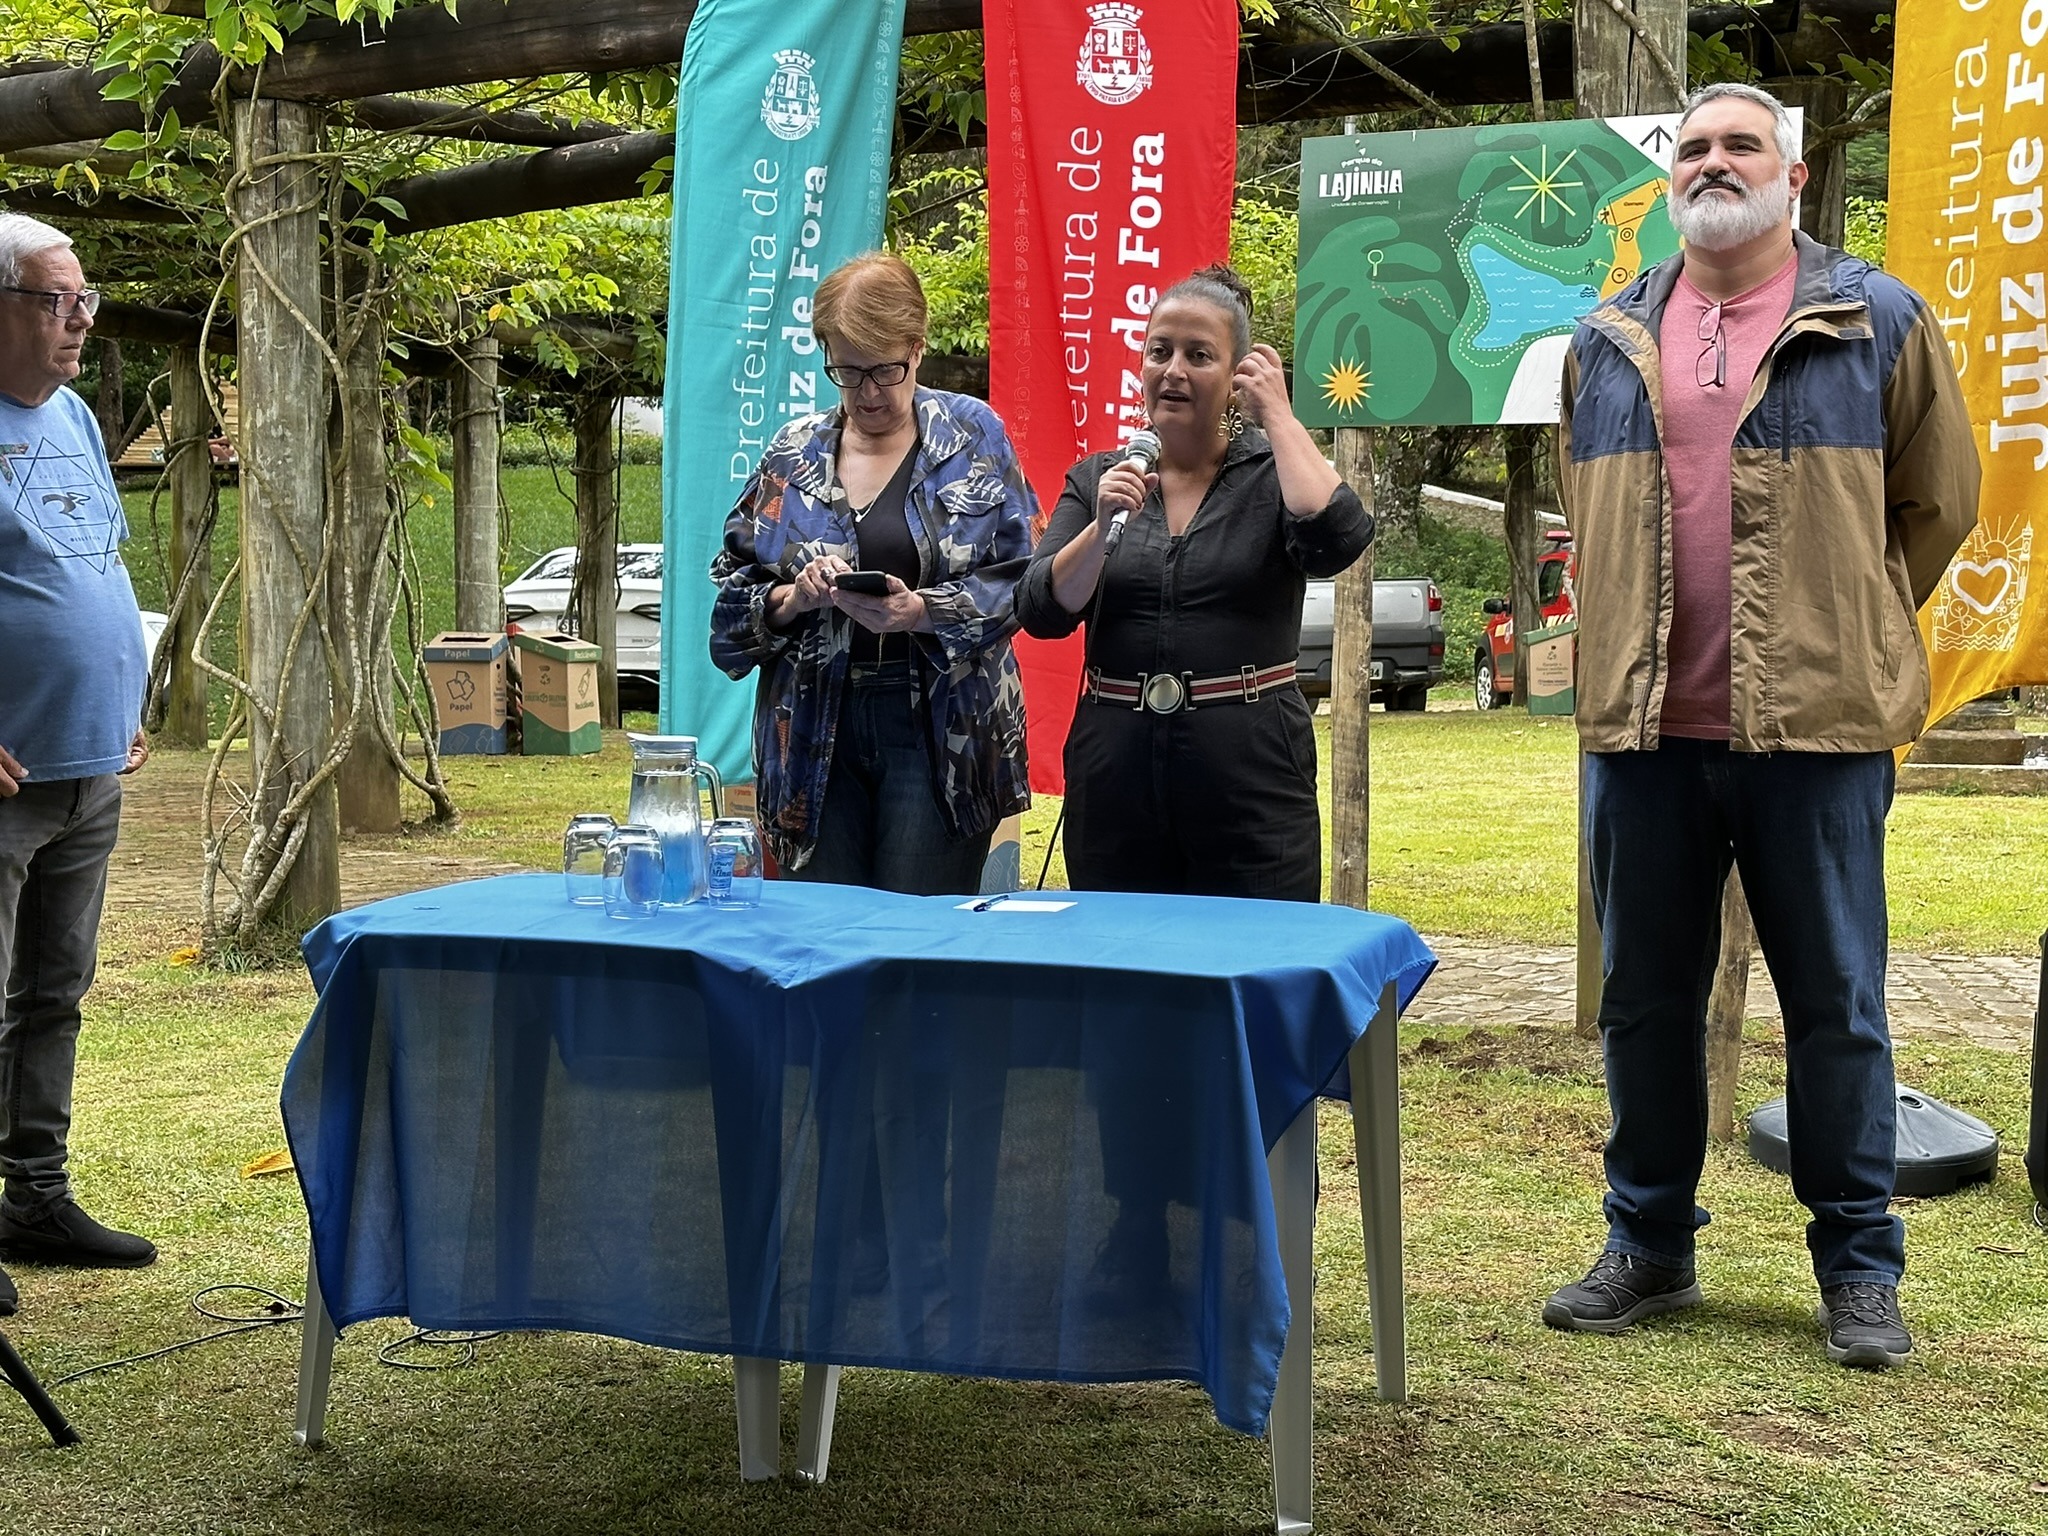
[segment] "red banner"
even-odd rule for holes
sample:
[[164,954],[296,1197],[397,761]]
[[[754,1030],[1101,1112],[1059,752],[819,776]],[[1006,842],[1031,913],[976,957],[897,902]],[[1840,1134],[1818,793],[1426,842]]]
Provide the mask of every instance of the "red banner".
[[[1082,457],[1124,442],[1142,423],[1139,365],[1145,324],[1159,291],[1198,267],[1227,258],[1235,169],[1235,102],[1238,17],[1235,0],[1177,0],[1145,6],[1084,0],[984,0],[986,71],[990,105],[989,177],[991,402],[1003,419],[1048,517],[1070,466]],[[1051,794],[1063,789],[1062,751],[1079,685],[1081,639],[1016,642],[1027,702],[1032,788]]]

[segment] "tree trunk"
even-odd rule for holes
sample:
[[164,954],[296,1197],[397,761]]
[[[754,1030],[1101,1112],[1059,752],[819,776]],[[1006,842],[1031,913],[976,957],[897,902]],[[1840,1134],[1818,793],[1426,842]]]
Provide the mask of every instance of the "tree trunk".
[[613,427],[620,399],[616,391],[582,391],[575,396],[574,411],[577,554],[572,609],[577,634],[599,646],[598,685],[601,725],[612,729],[620,725],[616,650],[618,589],[617,564],[619,509]]
[[103,337],[99,342],[100,366],[95,412],[109,461],[117,460],[125,449],[126,419],[123,383],[123,356],[120,341]]
[[[1370,666],[1372,643],[1373,550],[1369,547],[1359,560],[1337,577],[1335,585],[1332,665],[1331,794],[1331,902],[1364,909],[1368,900],[1370,805]],[[1374,509],[1373,435],[1366,429],[1338,428],[1335,432],[1335,461],[1339,474],[1357,492],[1369,511]]]
[[[170,624],[159,642],[170,654],[163,732],[171,740],[196,749],[209,744],[209,680],[190,657],[213,590],[210,527],[215,491],[208,441],[216,427],[205,387],[202,360],[196,347],[179,347],[171,355],[170,429],[173,439],[168,479],[171,501],[169,595],[173,608]],[[176,602],[178,586],[190,572],[182,605]]]
[[1393,427],[1380,430],[1375,446],[1365,456],[1374,461],[1372,506],[1380,531],[1413,531],[1419,522],[1421,489],[1430,455],[1430,428]]
[[1735,1137],[1735,1104],[1750,965],[1755,943],[1754,929],[1738,871],[1731,869],[1723,892],[1720,953],[1707,1013],[1708,1132],[1711,1139],[1727,1142]]
[[[1810,177],[1800,197],[1800,228],[1812,238],[1832,247],[1842,246],[1846,228],[1846,140],[1834,139],[1822,148],[1804,156]],[[1847,85],[1842,80],[1816,77],[1771,82],[1770,88],[1786,105],[1804,108],[1804,137],[1809,144],[1841,120],[1847,110]]]
[[[1643,32],[1659,46],[1665,64],[1680,73],[1677,81],[1669,80],[1649,49],[1606,0],[1575,0],[1574,28],[1576,116],[1609,117],[1676,111],[1682,104],[1688,36],[1686,0],[1624,0]],[[1577,985],[1577,1029],[1586,1038],[1596,1033],[1603,978],[1600,931],[1593,913],[1591,886],[1582,826],[1579,847],[1579,905]],[[1584,803],[1585,765],[1581,755],[1580,804]]]
[[483,336],[461,348],[462,363],[450,384],[454,459],[455,538],[454,542],[455,622],[457,630],[482,633],[502,630],[504,624],[499,545],[499,461],[498,342]]
[[319,110],[301,104],[266,100],[234,106],[237,189],[233,212],[246,233],[238,250],[239,371],[242,447],[241,531],[246,675],[256,696],[274,711],[271,722],[256,714],[249,729],[259,791],[254,812],[259,829],[277,829],[291,801],[305,824],[303,838],[268,917],[271,925],[301,933],[339,907],[338,820],[332,779],[304,794],[327,763],[333,723],[328,662],[320,631],[326,592],[322,561],[327,531],[325,457],[329,383],[316,329],[321,313]]
[[337,313],[336,338],[343,388],[331,421],[331,451],[338,470],[337,550],[329,568],[329,600],[339,669],[335,689],[336,730],[348,730],[351,745],[337,776],[340,824],[345,832],[395,833],[401,827],[401,775],[378,730],[378,720],[391,721],[394,711],[389,637],[396,591],[392,567],[379,553],[394,514],[388,471],[382,363],[388,340],[389,299],[366,291],[378,278],[360,252],[345,249],[340,256],[342,303]]
[[1539,426],[1516,426],[1502,429],[1507,481],[1504,509],[1504,529],[1510,562],[1513,637],[1513,701],[1526,707],[1528,699],[1527,633],[1542,624],[1537,582],[1540,541],[1536,510],[1538,458],[1547,432]]

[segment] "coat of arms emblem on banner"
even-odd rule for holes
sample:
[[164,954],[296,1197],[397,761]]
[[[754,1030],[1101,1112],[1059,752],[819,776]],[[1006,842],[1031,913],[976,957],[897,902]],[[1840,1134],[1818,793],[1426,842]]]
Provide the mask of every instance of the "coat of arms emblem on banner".
[[819,94],[811,70],[815,60],[809,53],[793,49],[778,51],[774,56],[776,64],[762,100],[761,117],[765,125],[780,139],[792,141],[805,137],[819,124],[821,113]]
[[1151,84],[1153,69],[1151,49],[1138,25],[1142,13],[1137,7],[1120,2],[1089,6],[1090,25],[1079,52],[1077,80],[1093,98],[1107,105],[1124,105],[1138,98]]

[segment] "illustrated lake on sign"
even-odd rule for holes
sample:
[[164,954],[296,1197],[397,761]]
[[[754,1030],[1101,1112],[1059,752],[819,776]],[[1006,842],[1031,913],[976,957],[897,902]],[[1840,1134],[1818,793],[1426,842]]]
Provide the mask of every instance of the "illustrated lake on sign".
[[1530,337],[1573,328],[1581,316],[1593,307],[1597,294],[1589,294],[1583,282],[1566,282],[1517,263],[1488,245],[1474,244],[1468,252],[1472,270],[1487,306],[1488,323],[1472,340],[1476,349],[1499,350],[1515,347]]

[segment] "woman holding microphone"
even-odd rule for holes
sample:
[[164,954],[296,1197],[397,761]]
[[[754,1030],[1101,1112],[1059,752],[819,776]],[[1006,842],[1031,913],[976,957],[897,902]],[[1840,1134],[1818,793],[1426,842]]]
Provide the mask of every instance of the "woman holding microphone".
[[1087,676],[1065,749],[1068,878],[1074,888],[1319,900],[1321,889],[1321,838],[1312,714],[1294,679],[1305,579],[1340,573],[1370,545],[1374,522],[1292,414],[1279,354],[1250,340],[1251,293],[1235,271],[1217,265],[1191,275],[1162,294],[1152,311],[1141,358],[1142,399],[1160,448],[1156,470],[1130,462],[1127,449],[1093,455],[1074,466],[1016,599],[1022,628],[1037,637],[1062,637],[1087,620]]

